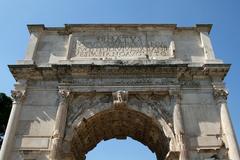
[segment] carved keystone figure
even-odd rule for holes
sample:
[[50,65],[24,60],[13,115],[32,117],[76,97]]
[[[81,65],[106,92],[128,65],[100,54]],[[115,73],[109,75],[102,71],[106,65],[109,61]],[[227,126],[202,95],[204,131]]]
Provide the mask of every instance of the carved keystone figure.
[[115,107],[119,107],[124,106],[127,104],[128,96],[128,91],[120,90],[112,93],[113,97],[113,103]]

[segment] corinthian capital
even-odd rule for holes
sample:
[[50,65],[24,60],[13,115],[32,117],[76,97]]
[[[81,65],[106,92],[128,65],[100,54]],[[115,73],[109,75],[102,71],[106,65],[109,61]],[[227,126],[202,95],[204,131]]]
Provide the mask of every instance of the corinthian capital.
[[228,91],[226,89],[222,88],[215,88],[214,91],[214,97],[217,99],[225,99],[226,100],[228,95]]
[[70,91],[67,89],[59,89],[59,93],[58,91],[60,97],[60,101],[67,101],[68,98],[70,94]]
[[11,95],[14,101],[15,102],[19,103],[23,100],[24,96],[24,91],[12,90],[11,93]]
[[212,84],[213,86],[213,90],[214,98],[217,100],[226,100],[228,95],[228,92],[224,85],[225,84],[220,82],[216,83],[216,82]]
[[169,90],[169,95],[173,98],[171,99],[177,103],[180,103],[181,99],[180,89],[178,88],[172,88],[170,89]]

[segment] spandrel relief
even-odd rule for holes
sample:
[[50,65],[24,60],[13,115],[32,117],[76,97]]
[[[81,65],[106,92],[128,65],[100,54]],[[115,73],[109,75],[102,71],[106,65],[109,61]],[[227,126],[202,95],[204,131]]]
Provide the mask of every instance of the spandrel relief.
[[129,100],[128,104],[129,106],[141,111],[142,112],[148,115],[150,115],[158,119],[161,118],[165,119],[168,123],[172,123],[172,119],[171,119],[173,111],[174,101],[171,96],[166,95],[166,96],[154,94],[140,94],[138,95],[133,95],[129,96]]
[[[113,106],[113,98],[111,94],[97,94],[91,93],[93,94],[85,94],[75,95],[74,99],[70,105],[67,122],[68,126],[70,126],[75,122],[79,122],[84,118],[88,118],[101,111],[112,108]],[[172,123],[172,119],[171,119],[173,111],[174,100],[169,96],[165,96],[154,94],[141,94],[137,95],[133,94],[131,95],[130,93],[127,103],[127,107],[134,110],[139,111],[147,115],[153,116],[157,119],[162,119],[166,120],[167,123]]]
[[75,120],[80,119],[80,120],[87,117],[87,116],[91,116],[91,115],[96,113],[97,112],[111,107],[112,105],[112,98],[111,94],[96,94],[92,93],[94,94],[85,94],[75,95],[73,102],[70,104],[69,113],[68,113],[69,115],[67,121],[67,125],[70,126]]

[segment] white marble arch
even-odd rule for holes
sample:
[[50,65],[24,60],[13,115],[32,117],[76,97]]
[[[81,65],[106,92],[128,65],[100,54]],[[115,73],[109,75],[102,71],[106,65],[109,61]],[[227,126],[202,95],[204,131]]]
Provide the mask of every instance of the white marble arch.
[[[161,132],[169,141],[169,159],[173,159],[176,154],[180,160],[197,159],[229,159],[236,160],[240,159],[238,146],[227,105],[227,97],[228,93],[224,84],[224,79],[230,69],[230,64],[226,64],[221,60],[217,59],[211,44],[210,33],[212,25],[208,24],[197,24],[191,27],[181,27],[174,24],[68,24],[63,27],[46,27],[42,25],[28,25],[30,36],[28,48],[24,59],[16,62],[18,63],[8,66],[16,81],[15,88],[13,92],[13,105],[0,155],[0,160],[20,160],[25,159],[48,160],[71,159],[72,152],[71,143],[76,129],[86,120],[97,119],[99,113],[112,110],[119,114],[122,107],[125,115],[129,109],[134,116],[143,114],[143,117],[151,117],[159,126]],[[28,132],[27,128],[36,128],[44,130],[43,132]],[[48,119],[43,118],[39,122],[37,113],[47,115]],[[58,156],[63,150],[63,156]]]

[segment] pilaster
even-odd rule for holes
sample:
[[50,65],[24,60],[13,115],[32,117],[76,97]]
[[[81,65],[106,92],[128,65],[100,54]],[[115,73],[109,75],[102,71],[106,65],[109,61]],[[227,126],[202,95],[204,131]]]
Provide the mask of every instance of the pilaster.
[[185,138],[184,125],[182,112],[181,107],[181,101],[180,90],[178,89],[171,89],[169,92],[171,96],[172,96],[175,101],[175,103],[173,113],[173,123],[175,136],[179,146],[178,146],[180,153],[180,160],[186,160],[188,159],[187,152],[187,142]]
[[54,133],[53,131],[52,142],[51,154],[50,156],[52,160],[54,160],[61,159],[60,155],[61,151],[62,139],[63,141],[65,127],[67,115],[68,107],[68,103],[70,92],[69,90],[65,89],[59,89],[59,103],[56,116],[55,122]]

